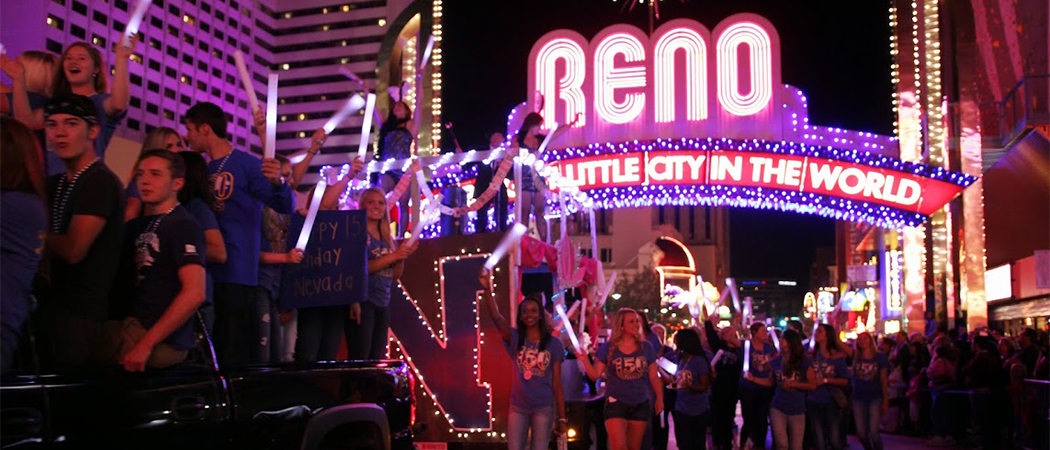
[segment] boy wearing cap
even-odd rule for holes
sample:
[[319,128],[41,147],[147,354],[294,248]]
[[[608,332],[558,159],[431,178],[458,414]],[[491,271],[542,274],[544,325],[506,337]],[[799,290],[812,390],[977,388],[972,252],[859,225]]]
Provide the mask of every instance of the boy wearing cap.
[[210,157],[209,170],[214,183],[215,203],[213,207],[226,246],[228,259],[222,264],[209,264],[208,269],[213,277],[216,318],[215,329],[215,342],[220,360],[227,363],[270,362],[270,345],[278,336],[271,336],[271,322],[278,320],[268,300],[257,296],[262,208],[264,204],[279,213],[288,214],[294,210],[294,199],[292,189],[280,179],[280,162],[275,159],[260,160],[244,152],[235,150],[226,137],[227,116],[216,104],[203,102],[195,105],[186,112],[183,120],[187,128],[186,142],[194,151],[205,153]]
[[49,178],[50,224],[45,246],[50,263],[50,291],[43,297],[41,306],[54,346],[56,363],[66,365],[80,365],[103,360],[99,352],[103,347],[103,326],[109,315],[109,296],[119,260],[119,252],[123,226],[122,214],[124,207],[123,189],[120,181],[96,155],[94,142],[100,131],[96,107],[88,97],[71,94],[50,99],[45,106],[45,135],[49,150],[61,159],[66,170]]

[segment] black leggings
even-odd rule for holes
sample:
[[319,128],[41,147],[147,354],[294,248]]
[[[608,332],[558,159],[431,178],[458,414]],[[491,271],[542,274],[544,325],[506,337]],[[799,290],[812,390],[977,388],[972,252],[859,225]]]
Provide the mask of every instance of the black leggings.
[[754,448],[765,448],[766,436],[768,429],[768,419],[773,392],[772,388],[756,387],[747,387],[740,390],[743,424],[740,435],[741,447],[745,444],[747,438],[751,439]]

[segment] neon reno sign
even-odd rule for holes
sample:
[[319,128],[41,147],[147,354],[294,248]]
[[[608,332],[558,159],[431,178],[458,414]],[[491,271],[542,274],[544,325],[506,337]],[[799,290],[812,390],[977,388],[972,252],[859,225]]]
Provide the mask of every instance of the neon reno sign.
[[530,109],[536,111],[541,104],[546,128],[579,118],[567,141],[571,146],[601,140],[652,138],[660,136],[713,135],[779,138],[781,126],[779,101],[783,93],[780,77],[780,43],[776,31],[768,21],[754,14],[736,14],[722,21],[712,32],[698,22],[687,19],[672,20],[659,27],[650,38],[636,27],[620,24],[607,27],[589,42],[574,30],[557,30],[546,34],[533,46],[529,60]]
[[786,142],[681,139],[648,141],[565,149],[547,155],[549,165],[584,191],[602,208],[659,205],[691,205],[738,206],[787,210],[847,220],[863,221],[889,227],[916,225],[974,181],[973,177],[933,167],[847,150],[814,147]]

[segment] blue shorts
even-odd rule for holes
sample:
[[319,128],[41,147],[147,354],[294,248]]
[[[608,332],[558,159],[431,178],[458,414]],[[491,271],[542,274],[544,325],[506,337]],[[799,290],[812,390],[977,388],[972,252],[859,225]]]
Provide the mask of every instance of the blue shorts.
[[637,421],[646,422],[650,420],[653,413],[651,409],[649,400],[635,404],[630,404],[619,401],[612,401],[607,397],[605,402],[604,415],[605,419],[624,419],[630,421]]

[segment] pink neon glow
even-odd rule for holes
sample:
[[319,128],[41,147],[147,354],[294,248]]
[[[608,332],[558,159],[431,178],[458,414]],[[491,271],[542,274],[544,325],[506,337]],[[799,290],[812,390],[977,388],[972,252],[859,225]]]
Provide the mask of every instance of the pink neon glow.
[[702,120],[708,118],[707,93],[707,45],[702,36],[695,30],[683,27],[671,29],[658,39],[654,49],[655,121],[661,123],[671,122],[675,120],[675,101],[676,97],[675,74],[675,54],[679,49],[685,52],[686,95],[687,117],[689,121]]
[[[545,100],[542,114],[545,120],[544,128],[551,129],[557,118],[556,113],[559,99],[565,101],[565,115],[567,123],[580,114],[576,127],[582,127],[586,122],[586,101],[582,88],[586,73],[586,58],[583,48],[571,39],[559,38],[547,42],[537,54],[535,66],[536,85]],[[561,78],[557,78],[556,63],[559,59],[565,62],[565,72]]]
[[[768,105],[772,97],[772,46],[769,34],[760,26],[752,22],[741,22],[732,25],[725,29],[718,38],[717,47],[717,63],[719,74],[718,96],[722,107],[729,113],[736,116],[749,116],[764,110]],[[749,46],[750,91],[745,95],[740,92],[738,53],[741,45]]]
[[[596,48],[594,54],[594,91],[595,95],[594,102],[596,115],[604,121],[615,124],[629,123],[640,117],[645,105],[645,92],[628,93],[622,102],[617,102],[615,97],[617,89],[645,88],[647,83],[645,60],[646,56],[645,48],[635,36],[625,33],[614,33],[603,39]],[[617,67],[615,61],[617,54],[623,54],[627,63],[641,62],[643,64]]]

